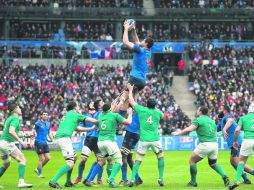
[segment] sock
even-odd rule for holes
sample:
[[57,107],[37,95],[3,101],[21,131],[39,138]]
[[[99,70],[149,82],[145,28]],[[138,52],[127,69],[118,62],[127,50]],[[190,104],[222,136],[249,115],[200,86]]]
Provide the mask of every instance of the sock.
[[223,170],[218,164],[215,164],[211,167],[220,175],[222,176],[220,177],[225,177],[226,176],[224,171]]
[[112,171],[109,178],[110,181],[114,181],[114,179],[117,174],[121,168],[121,164],[119,163],[115,163],[112,168]]
[[136,173],[137,173],[140,166],[140,163],[136,162],[135,163],[132,170],[132,174],[131,181],[134,181],[135,179]]
[[42,173],[42,168],[37,168],[38,172],[38,175],[41,175]]
[[244,180],[244,181],[248,179],[247,175],[248,174],[244,173],[243,172],[242,177]]
[[95,165],[96,165],[96,162],[94,162],[90,169],[90,170],[86,178],[87,181],[91,175]]
[[6,169],[7,168],[1,167],[0,170],[0,177],[5,173]]
[[109,163],[107,165],[107,172],[108,178],[111,174],[111,170],[112,171],[113,164]]
[[127,181],[127,164],[123,164],[121,168],[122,172],[122,179],[123,181]]
[[250,174],[254,176],[254,169]]
[[80,163],[78,167],[78,178],[82,179],[83,173],[85,167],[85,163],[84,162],[80,162]]
[[71,177],[73,168],[71,168],[71,169],[67,171],[66,179],[66,183],[71,183]]
[[138,174],[138,171],[135,176],[135,180],[137,180],[141,179]]
[[191,164],[190,167],[191,181],[191,183],[196,184],[196,178],[197,172],[197,168],[196,164]]
[[158,159],[158,163],[159,175],[159,179],[163,180],[164,168],[164,159]]
[[52,182],[56,183],[58,179],[68,171],[72,168],[69,167],[71,166],[65,165],[59,169],[55,175],[51,180],[51,182]]
[[103,171],[103,167],[101,167],[99,173],[98,171],[97,181],[102,180]]
[[244,169],[244,164],[243,163],[239,163],[237,169],[236,178],[236,182],[238,182],[239,184],[240,180],[240,179]]
[[19,164],[18,171],[19,175],[19,179],[24,179],[25,168],[26,166],[27,165]]
[[90,182],[94,180],[95,177],[99,172],[102,167],[97,163],[96,163],[93,169],[91,174],[87,180],[88,181]]

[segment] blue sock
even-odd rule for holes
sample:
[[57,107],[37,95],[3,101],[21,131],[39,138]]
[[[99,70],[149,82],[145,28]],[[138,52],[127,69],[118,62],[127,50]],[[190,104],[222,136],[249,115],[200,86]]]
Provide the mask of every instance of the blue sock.
[[97,177],[97,181],[101,180],[102,179],[103,171],[103,167],[101,167]]
[[127,181],[127,164],[123,164],[121,168],[122,172],[122,179],[123,181]]
[[246,173],[243,173],[242,176],[243,179],[246,180],[249,178],[247,176]]
[[251,173],[251,175],[253,175],[254,177],[254,169]]
[[85,167],[85,163],[84,162],[80,162],[79,166],[78,167],[78,176],[81,180],[82,179],[83,173]]
[[96,165],[96,161],[95,163],[92,164],[94,165],[92,165],[88,174],[86,178],[87,181],[91,175],[95,165]]
[[135,180],[139,180],[140,178],[138,174],[139,173],[136,173],[135,178]]
[[37,168],[38,172],[38,175],[41,175],[42,173],[42,168]]
[[96,162],[96,164],[93,169],[91,174],[87,180],[88,181],[90,182],[94,180],[95,176],[98,174],[102,167],[98,164]]

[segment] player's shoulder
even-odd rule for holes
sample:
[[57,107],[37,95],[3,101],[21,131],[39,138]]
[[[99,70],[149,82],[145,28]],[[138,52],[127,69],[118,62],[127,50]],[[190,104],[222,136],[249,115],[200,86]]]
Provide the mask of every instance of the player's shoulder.
[[40,126],[42,125],[42,122],[39,120],[38,119],[35,123],[35,125]]

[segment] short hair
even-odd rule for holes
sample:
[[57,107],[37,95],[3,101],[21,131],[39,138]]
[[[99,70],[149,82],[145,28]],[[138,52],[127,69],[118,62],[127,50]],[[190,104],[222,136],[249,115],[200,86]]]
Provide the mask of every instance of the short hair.
[[16,102],[10,102],[8,106],[8,110],[10,113],[14,111],[17,107],[18,105],[17,106]]
[[146,37],[145,40],[145,41],[147,44],[147,48],[150,49],[153,45],[154,44],[154,40],[150,37]]
[[77,105],[76,102],[72,101],[68,103],[70,104],[67,105],[67,111],[73,110]]
[[206,106],[201,106],[199,109],[199,110],[203,115],[207,115],[209,110],[208,109]]
[[41,113],[41,117],[44,113],[48,114],[47,113],[46,111],[42,111]]
[[111,104],[109,103],[105,103],[102,108],[103,110],[103,112],[109,111],[111,107]]
[[99,103],[103,100],[99,99],[95,101],[94,102],[94,107],[97,112],[99,108]]
[[147,100],[147,107],[151,109],[154,109],[156,105],[156,103],[155,99],[151,98]]
[[224,110],[228,112],[229,114],[231,110],[230,111],[230,107],[225,105],[224,108]]
[[254,102],[250,102],[252,103],[250,104],[248,109],[248,113],[254,113]]

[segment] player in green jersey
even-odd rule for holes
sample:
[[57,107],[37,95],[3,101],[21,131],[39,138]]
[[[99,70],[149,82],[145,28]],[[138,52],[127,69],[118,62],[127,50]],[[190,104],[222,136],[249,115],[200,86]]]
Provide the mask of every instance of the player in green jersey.
[[109,185],[109,186],[115,188],[119,186],[114,182],[115,175],[116,176],[120,169],[122,164],[122,156],[119,148],[116,142],[116,131],[120,123],[127,125],[131,124],[132,120],[132,110],[130,109],[127,110],[128,117],[126,119],[119,114],[117,113],[113,113],[110,108],[111,108],[111,105],[107,103],[106,102],[103,106],[103,111],[100,115],[98,119],[99,132],[98,145],[100,151],[104,158],[110,157],[114,162],[111,173],[108,179]]
[[196,113],[197,119],[193,120],[191,125],[180,132],[173,132],[172,135],[177,136],[186,134],[192,131],[196,130],[199,141],[198,145],[193,152],[189,161],[190,165],[190,167],[191,181],[186,185],[188,186],[197,187],[196,177],[197,173],[197,168],[196,164],[200,161],[207,156],[208,158],[208,162],[211,168],[215,170],[222,178],[226,187],[230,184],[229,179],[223,170],[217,163],[218,148],[217,137],[217,133],[215,121],[209,118],[208,115],[208,108],[204,106],[203,106],[199,108],[198,109]]
[[248,157],[252,155],[254,150],[254,102],[249,106],[248,113],[248,114],[240,118],[239,123],[238,121],[238,126],[235,131],[234,136],[234,148],[238,149],[240,147],[239,146],[238,142],[237,142],[240,131],[243,130],[244,132],[244,137],[242,145],[240,149],[240,157],[239,162],[237,167],[236,178],[234,184],[229,187],[229,190],[233,190],[234,189],[240,185],[240,182],[241,176],[244,170],[244,167],[247,161]]
[[131,180],[129,184],[129,187],[133,187],[136,174],[137,173],[140,166],[143,158],[149,148],[151,148],[157,156],[158,160],[159,177],[158,182],[160,186],[164,186],[163,178],[164,170],[164,152],[163,152],[158,131],[159,125],[160,127],[160,122],[163,118],[163,113],[155,108],[156,104],[156,103],[154,99],[149,99],[147,102],[147,107],[144,107],[136,103],[133,97],[133,85],[128,84],[127,86],[129,91],[129,100],[130,104],[134,109],[134,110],[138,115],[139,120],[140,124],[140,137],[138,147],[135,164],[134,165],[132,171],[132,175]]
[[61,187],[57,182],[57,181],[60,177],[66,173],[67,173],[67,177],[65,185],[65,187],[72,187],[73,183],[71,182],[71,178],[72,168],[73,168],[76,161],[76,154],[73,149],[71,138],[72,134],[75,130],[78,131],[89,131],[93,130],[96,126],[89,128],[85,128],[78,126],[80,122],[84,121],[91,122],[95,124],[97,124],[97,120],[89,117],[87,117],[81,114],[81,111],[79,107],[76,103],[77,102],[70,102],[67,106],[67,112],[63,117],[61,121],[57,132],[55,136],[56,142],[59,146],[66,161],[66,165],[65,165],[61,168],[59,170],[55,175],[49,182],[49,186],[53,188],[61,188]]
[[5,122],[3,131],[2,136],[0,139],[0,154],[1,158],[3,161],[3,165],[0,169],[0,177],[3,175],[10,165],[10,156],[16,160],[19,164],[18,170],[19,180],[18,187],[21,188],[28,188],[33,186],[32,184],[28,184],[24,182],[24,177],[26,164],[26,160],[23,153],[16,147],[15,142],[16,141],[17,141],[21,144],[23,148],[24,148],[28,147],[26,143],[22,142],[18,135],[18,134],[20,130],[20,118],[22,115],[21,108],[14,103],[9,103],[8,108],[10,115]]

